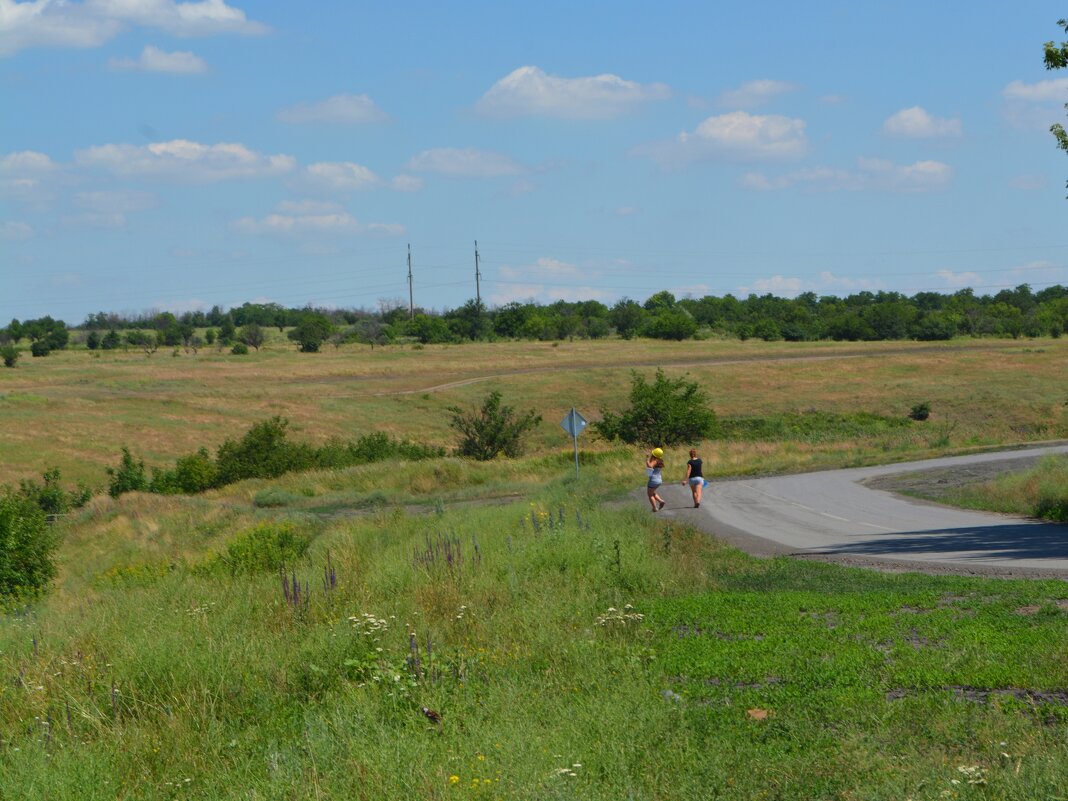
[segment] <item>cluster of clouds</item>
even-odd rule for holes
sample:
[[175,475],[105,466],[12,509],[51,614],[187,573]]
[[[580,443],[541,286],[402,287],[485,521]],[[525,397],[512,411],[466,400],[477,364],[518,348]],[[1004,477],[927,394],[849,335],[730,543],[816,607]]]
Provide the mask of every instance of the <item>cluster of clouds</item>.
[[[158,207],[156,195],[135,185],[84,190],[84,183],[98,177],[120,182],[212,183],[236,180],[280,179],[295,193],[319,199],[282,203],[269,216],[239,218],[233,228],[249,234],[299,234],[303,232],[397,235],[404,229],[397,223],[362,223],[336,202],[338,197],[367,190],[421,191],[427,176],[512,180],[514,194],[533,190],[529,176],[538,170],[498,151],[468,147],[437,147],[416,152],[392,178],[354,161],[300,163],[294,155],[264,153],[237,142],[202,143],[181,138],[140,145],[119,142],[78,149],[69,163],[56,163],[48,155],[28,150],[0,157],[0,195],[39,209],[63,196],[71,207],[66,222],[120,228],[130,215]],[[801,117],[755,111],[803,89],[791,82],[760,78],[722,92],[714,102],[724,110],[671,137],[635,146],[629,155],[650,159],[665,169],[679,169],[703,162],[756,165],[738,178],[741,188],[763,192],[784,190],[917,193],[943,190],[951,184],[954,172],[949,164],[928,158],[902,164],[863,155],[846,167],[805,163],[813,151],[808,122]],[[97,47],[134,28],[185,38],[219,35],[258,36],[269,29],[224,0],[0,0],[0,56],[9,56],[31,47]],[[475,115],[495,120],[537,117],[586,123],[615,120],[672,99],[674,90],[665,83],[632,81],[614,74],[568,77],[551,74],[534,65],[524,65],[497,80],[473,105]],[[346,93],[278,109],[276,119],[283,124],[360,126],[388,123],[391,118],[368,94]],[[1068,95],[1068,77],[1029,83],[1014,80],[1002,92],[1007,117],[1021,125],[1046,120]],[[957,141],[966,135],[960,117],[937,115],[916,104],[893,113],[881,123],[884,137],[917,141]],[[207,62],[189,49],[166,51],[149,43],[136,57],[110,59],[109,69],[194,76],[210,72]],[[0,223],[0,238],[13,242],[28,239],[36,232],[27,222],[12,220]],[[548,260],[523,267],[524,275],[559,279],[570,266]],[[634,206],[617,209],[619,217],[637,213]],[[594,289],[582,287],[586,297],[597,297]],[[842,98],[825,96],[824,102],[842,102]]]
[[177,37],[207,36],[221,34],[258,35],[268,32],[265,25],[248,19],[243,11],[226,4],[225,0],[203,0],[187,2],[167,0],[86,0],[80,3],[59,0],[0,0],[0,55],[10,55],[31,47],[63,47],[86,48],[101,46],[132,27],[152,29]]

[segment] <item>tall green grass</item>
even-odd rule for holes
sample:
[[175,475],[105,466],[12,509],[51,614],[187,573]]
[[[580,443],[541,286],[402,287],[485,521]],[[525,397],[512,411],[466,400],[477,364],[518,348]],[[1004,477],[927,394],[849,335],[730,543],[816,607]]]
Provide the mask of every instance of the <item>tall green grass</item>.
[[[750,558],[686,527],[651,516],[638,501],[603,507],[605,464],[575,476],[535,460],[498,465],[498,473],[449,460],[409,468],[443,473],[425,494],[440,499],[475,475],[489,495],[525,476],[543,478],[520,503],[450,508],[447,501],[418,516],[393,505],[326,523],[302,509],[255,509],[250,497],[269,485],[251,482],[244,505],[235,496],[186,498],[135,495],[96,501],[69,522],[59,586],[49,598],[0,618],[0,799],[542,799],[1041,798],[1055,796],[1068,784],[1068,707],[1050,692],[1068,687],[1067,584],[871,574],[827,565]],[[330,478],[285,476],[278,488]],[[204,569],[225,558],[248,569]],[[345,472],[350,485],[370,467]],[[402,471],[397,491],[416,477]]]

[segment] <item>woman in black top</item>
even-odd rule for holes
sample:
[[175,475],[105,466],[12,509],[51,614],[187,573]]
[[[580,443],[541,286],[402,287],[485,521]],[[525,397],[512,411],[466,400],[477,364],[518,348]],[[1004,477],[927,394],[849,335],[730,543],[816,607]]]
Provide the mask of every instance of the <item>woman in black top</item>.
[[696,449],[690,449],[689,454],[690,458],[687,464],[687,470],[686,477],[683,482],[684,487],[688,482],[694,501],[694,508],[699,508],[702,494],[702,490],[705,483],[702,470],[702,460],[698,457]]

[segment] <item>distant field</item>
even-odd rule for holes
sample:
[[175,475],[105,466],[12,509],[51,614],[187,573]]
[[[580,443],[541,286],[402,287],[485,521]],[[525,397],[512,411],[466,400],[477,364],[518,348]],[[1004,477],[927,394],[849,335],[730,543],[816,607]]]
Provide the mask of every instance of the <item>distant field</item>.
[[[90,352],[79,348],[40,359],[24,358],[16,369],[0,371],[0,484],[35,475],[50,466],[59,466],[65,479],[103,485],[105,467],[114,463],[123,444],[155,466],[202,446],[214,449],[224,438],[240,436],[252,422],[277,414],[291,419],[295,436],[320,441],[334,434],[350,438],[375,429],[430,444],[452,445],[447,406],[476,404],[492,389],[501,390],[507,403],[537,411],[545,419],[530,443],[535,453],[567,450],[569,443],[557,423],[573,404],[593,420],[601,407],[624,403],[632,368],[650,376],[657,365],[673,376],[687,373],[709,390],[720,417],[771,415],[816,410],[846,414],[865,412],[903,418],[915,402],[930,401],[933,412],[930,421],[892,434],[822,442],[715,444],[721,469],[773,470],[805,465],[845,463],[899,451],[913,455],[928,451],[1068,436],[1068,398],[1063,380],[1068,364],[1068,340],[963,341],[937,346],[919,343],[781,343],[713,341],[675,343],[643,340],[377,347],[350,345],[305,355],[280,342],[243,358],[203,348],[197,356],[161,350],[149,359],[142,352]],[[586,434],[582,447],[601,448]]]

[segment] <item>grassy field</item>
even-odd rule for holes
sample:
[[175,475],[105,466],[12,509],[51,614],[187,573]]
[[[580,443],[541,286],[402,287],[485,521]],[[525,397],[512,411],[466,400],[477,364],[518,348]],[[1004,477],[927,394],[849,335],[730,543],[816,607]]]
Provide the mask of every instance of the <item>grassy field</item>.
[[[254,422],[276,414],[290,418],[295,434],[317,442],[334,435],[350,438],[374,429],[432,444],[452,445],[447,406],[475,406],[492,388],[502,391],[506,403],[535,410],[545,419],[530,443],[536,453],[566,450],[570,444],[557,424],[572,405],[596,420],[600,409],[625,402],[631,368],[649,375],[659,365],[671,376],[687,373],[709,390],[720,417],[762,416],[816,410],[841,414],[870,413],[903,419],[914,404],[929,400],[933,411],[928,423],[892,432],[795,440],[789,448],[757,442],[725,443],[717,455],[726,470],[770,471],[985,445],[1068,436],[1068,410],[1062,378],[1068,366],[1068,341],[961,341],[938,347],[916,343],[769,343],[708,340],[703,342],[601,341],[378,347],[348,346],[305,355],[279,344],[242,358],[203,350],[197,356],[74,350],[22,361],[15,370],[0,370],[0,484],[35,475],[57,465],[67,479],[102,486],[105,467],[117,463],[119,449],[125,444],[152,466],[241,434]],[[587,435],[583,447],[599,447]]]
[[[49,596],[0,616],[0,801],[31,799],[568,799],[1048,799],[1066,797],[1068,767],[1068,583],[881,574],[787,559],[758,560],[654,515],[631,492],[643,475],[635,451],[584,439],[581,478],[575,479],[569,443],[556,424],[572,404],[584,411],[624,402],[630,365],[663,363],[670,375],[687,372],[712,391],[719,416],[734,421],[737,438],[702,446],[716,474],[860,463],[1065,435],[1065,342],[967,343],[956,349],[745,343],[575,343],[329,352],[310,357],[276,350],[247,358],[63,354],[0,373],[5,481],[58,464],[67,478],[97,479],[123,443],[160,462],[234,435],[269,413],[290,416],[308,439],[359,435],[376,426],[418,440],[449,444],[444,407],[475,404],[492,387],[546,417],[528,457],[490,464],[443,459],[300,474],[240,483],[199,496],[101,495],[60,523],[59,576]],[[931,401],[932,420],[895,425],[860,413],[902,418],[919,401]],[[279,556],[283,540],[303,547]],[[808,409],[830,413],[812,425]],[[670,471],[683,451],[668,450]]]

